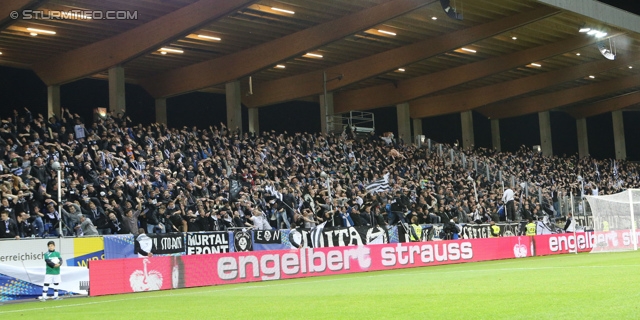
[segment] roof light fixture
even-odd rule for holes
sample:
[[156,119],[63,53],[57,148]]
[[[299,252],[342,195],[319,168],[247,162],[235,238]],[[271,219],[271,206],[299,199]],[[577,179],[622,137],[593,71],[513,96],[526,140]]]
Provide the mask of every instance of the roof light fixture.
[[541,67],[543,65],[536,63],[531,63],[531,66],[537,67]]
[[275,7],[270,8],[275,11],[281,12],[289,14],[295,14],[295,12],[290,10],[283,9]]
[[599,32],[595,34],[595,37],[600,38],[604,37],[609,34],[605,32]]
[[221,38],[217,37],[210,36],[206,35],[198,34],[198,37],[201,38],[209,40],[220,41],[221,41]]
[[512,40],[517,40],[518,39],[515,35],[514,37],[513,35]]
[[591,79],[595,79],[595,76],[591,75],[589,75],[590,80]]
[[304,56],[312,57],[317,58],[323,58],[323,56],[319,54],[311,53],[306,53]]
[[39,33],[31,32],[30,35],[33,36],[37,36],[38,34]]
[[168,53],[166,51],[162,51],[161,53],[162,55],[166,55]]
[[589,35],[594,35],[600,31],[595,30],[591,30],[586,33]]
[[580,53],[576,53],[576,56],[580,56],[581,54]]
[[461,50],[472,53],[476,53],[477,51],[472,49],[466,48],[462,47],[464,48],[461,48]]
[[580,34],[581,33],[585,33],[591,31],[591,28],[585,27],[581,27],[583,28],[579,29]]
[[274,67],[280,69],[284,69],[287,67],[285,65],[281,65],[279,64]]
[[404,72],[407,71],[403,68],[398,68],[397,71],[400,72]]
[[57,33],[54,31],[46,30],[42,29],[32,28],[27,28],[27,30],[33,33],[42,34],[47,34],[54,35]]
[[392,36],[396,36],[396,33],[389,31],[378,29],[377,31],[380,33],[387,34]]
[[176,53],[180,53],[181,54],[185,52],[183,50],[168,48],[164,47],[159,50],[159,51],[164,52]]
[[439,19],[435,16],[434,16],[430,19],[435,20]]

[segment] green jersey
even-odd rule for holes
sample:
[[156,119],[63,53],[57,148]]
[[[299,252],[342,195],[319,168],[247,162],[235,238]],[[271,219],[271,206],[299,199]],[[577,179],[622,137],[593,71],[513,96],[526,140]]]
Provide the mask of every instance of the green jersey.
[[[61,256],[59,252],[55,251],[51,252],[52,251],[47,251],[44,255],[45,262],[46,260],[50,260],[56,264],[61,264],[62,262]],[[46,274],[51,275],[59,275],[60,273],[60,268],[59,266],[55,268],[50,266],[47,263],[46,268]]]

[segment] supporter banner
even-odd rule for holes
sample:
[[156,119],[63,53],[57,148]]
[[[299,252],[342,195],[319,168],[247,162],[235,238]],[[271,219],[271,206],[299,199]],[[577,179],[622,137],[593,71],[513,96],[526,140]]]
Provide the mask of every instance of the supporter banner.
[[259,244],[280,244],[281,242],[281,230],[255,230],[253,231],[254,235],[254,243]]
[[290,247],[287,243],[282,241],[287,238],[285,236],[284,239],[281,232],[285,230],[253,230],[253,247],[254,251],[274,250],[278,250],[289,249]]
[[[491,233],[490,226],[489,224],[476,224],[472,223],[470,224],[466,224],[462,225],[461,229],[460,237],[463,239],[489,238]],[[503,230],[503,228],[500,229]]]
[[253,243],[251,233],[248,231],[237,231],[233,233],[234,245],[234,251],[237,252],[242,252],[253,251]]
[[203,232],[201,233],[187,233],[186,240],[187,238],[186,254],[191,255],[201,254],[222,253],[230,252],[229,241],[229,232]]
[[364,226],[359,226],[355,227],[339,227],[335,228],[329,227],[323,228],[320,233],[319,244],[317,247],[325,247],[344,246],[355,245],[372,244],[389,243],[389,236],[387,230],[379,227],[371,228]]
[[239,252],[220,254],[182,256],[179,262],[171,257],[156,257],[141,259],[126,259],[95,261],[90,261],[91,296],[142,291],[161,290],[180,287],[181,282],[187,287],[192,287],[327,275],[459,263],[525,257],[529,255],[530,237],[504,237],[500,238],[414,243],[381,244],[324,248],[305,248],[294,250]]
[[184,239],[184,235],[181,233],[169,233],[165,234],[147,234],[152,239],[153,243],[152,253],[157,254],[170,254],[183,253],[185,252]]
[[134,253],[134,237],[130,234],[125,235],[105,235],[103,238],[104,243],[105,259],[113,259],[128,258],[137,257],[137,254]]
[[422,238],[423,241],[437,241],[444,240],[445,235],[443,231],[443,225],[441,224],[434,224],[430,225],[423,225]]
[[522,231],[520,230],[525,230],[524,226],[526,223],[526,221],[524,225],[517,223],[496,223],[500,228],[500,232],[501,236],[510,236],[521,235]]

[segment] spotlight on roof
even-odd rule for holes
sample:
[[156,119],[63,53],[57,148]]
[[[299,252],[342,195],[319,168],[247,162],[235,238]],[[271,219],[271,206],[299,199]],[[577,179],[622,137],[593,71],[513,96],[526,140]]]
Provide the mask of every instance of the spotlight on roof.
[[450,0],[440,0],[441,5],[443,9],[447,15],[449,17],[456,20],[463,20],[463,16],[462,13],[458,13],[455,8],[451,7],[450,4]]

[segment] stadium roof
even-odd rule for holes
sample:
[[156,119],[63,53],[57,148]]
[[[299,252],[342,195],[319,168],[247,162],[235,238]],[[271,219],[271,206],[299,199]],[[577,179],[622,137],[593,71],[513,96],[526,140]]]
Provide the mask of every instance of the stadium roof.
[[[458,20],[448,17],[438,0],[165,0],[105,1],[83,0],[7,0],[0,4],[0,26],[0,65],[32,69],[48,85],[59,85],[86,77],[106,78],[109,67],[123,65],[127,83],[141,84],[155,99],[196,91],[224,93],[225,82],[240,80],[243,92],[249,92],[249,76],[254,94],[242,97],[247,107],[260,107],[293,100],[316,99],[323,91],[323,72],[329,79],[327,89],[334,93],[334,111],[364,110],[410,101],[412,118],[419,118],[475,109],[490,118],[503,118],[550,110],[564,110],[577,118],[638,106],[640,102],[640,17],[592,0],[452,0],[451,4],[464,19]],[[83,10],[71,19],[43,19],[42,16],[66,13],[70,10]],[[597,42],[617,55],[614,60],[607,60],[600,52]],[[128,18],[123,20],[98,19],[100,14]],[[14,20],[9,16],[15,9],[21,17]],[[40,19],[26,19],[24,10],[29,13]]]

